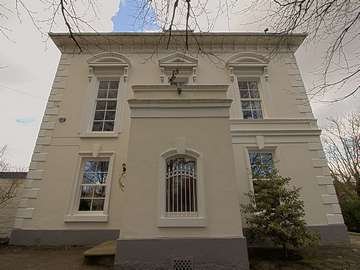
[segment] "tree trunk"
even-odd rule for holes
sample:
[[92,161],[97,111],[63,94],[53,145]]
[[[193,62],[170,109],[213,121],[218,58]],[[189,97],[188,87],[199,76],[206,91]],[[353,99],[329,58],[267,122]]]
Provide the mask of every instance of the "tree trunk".
[[286,244],[283,244],[283,255],[286,259],[288,256],[288,250]]

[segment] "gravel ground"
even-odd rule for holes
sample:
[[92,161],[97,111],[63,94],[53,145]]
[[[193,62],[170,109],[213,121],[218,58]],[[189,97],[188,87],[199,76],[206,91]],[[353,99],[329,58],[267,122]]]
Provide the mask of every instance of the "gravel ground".
[[[360,234],[358,235],[350,235],[352,246],[341,246],[321,247],[301,251],[302,259],[293,261],[286,261],[270,254],[262,253],[261,255],[254,253],[250,257],[251,270],[312,270],[316,269],[337,270],[360,270]],[[41,247],[24,247],[0,245],[0,270],[7,270],[86,270],[108,270],[112,268],[111,266],[90,265],[85,264],[83,256],[83,252],[89,248],[83,247],[63,247],[59,248]]]
[[111,269],[111,267],[92,265],[87,265],[84,263],[83,252],[88,248],[82,247],[68,247],[56,248],[34,247],[0,246],[0,269],[3,270],[60,270],[100,270]]

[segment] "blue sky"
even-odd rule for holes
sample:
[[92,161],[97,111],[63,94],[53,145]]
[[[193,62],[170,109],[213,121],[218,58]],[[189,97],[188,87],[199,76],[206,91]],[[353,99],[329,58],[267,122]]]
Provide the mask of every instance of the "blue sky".
[[[115,15],[112,19],[113,25],[113,32],[129,32],[152,31],[156,31],[160,28],[156,24],[152,22],[155,15],[154,10],[150,9],[143,13],[143,14],[139,14],[139,10],[141,10],[141,6],[144,0],[121,0],[119,5],[119,9]],[[146,20],[143,19],[143,15],[146,12]]]

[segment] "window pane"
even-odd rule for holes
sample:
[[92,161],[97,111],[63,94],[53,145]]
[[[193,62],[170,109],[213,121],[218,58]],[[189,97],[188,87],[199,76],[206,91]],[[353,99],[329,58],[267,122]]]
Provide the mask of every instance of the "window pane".
[[117,98],[117,90],[109,90],[108,94],[108,98]]
[[117,90],[119,85],[119,81],[110,81],[110,87],[108,88],[112,89],[116,89]]
[[96,106],[96,110],[105,110],[106,105],[106,101],[97,101]]
[[258,90],[258,82],[256,81],[242,81],[244,82],[239,82],[240,94],[241,103],[241,107],[243,114],[243,119],[262,119],[263,117],[260,96],[260,94]]
[[246,81],[239,81],[238,83],[239,89],[248,89],[248,86]]
[[104,123],[104,130],[102,131],[113,131],[114,127],[114,122],[112,121],[108,121]]
[[96,172],[84,172],[83,175],[83,184],[94,184],[98,181],[97,180]]
[[247,90],[240,90],[240,97],[243,98],[249,98],[250,96],[249,95],[249,91]]
[[243,118],[246,119],[252,119],[252,115],[251,111],[243,111]]
[[106,200],[102,199],[94,199],[92,205],[92,211],[102,211],[104,207],[104,201]]
[[107,173],[96,172],[94,175],[94,183],[97,184],[104,184],[106,181]]
[[102,211],[104,207],[104,201],[106,194],[106,188],[105,183],[107,179],[107,174],[109,166],[109,160],[84,160],[83,167],[82,184],[80,188],[80,194],[79,211]]
[[80,199],[79,210],[80,211],[90,211],[91,209],[91,199]]
[[95,114],[94,120],[104,120],[105,112],[106,111],[96,111]]
[[97,166],[97,162],[93,160],[86,160],[84,163],[84,171],[89,172],[96,172]]
[[100,81],[99,85],[99,89],[108,89],[108,86],[109,82],[107,81]]
[[107,111],[106,114],[105,120],[115,120],[115,112],[117,111]]
[[83,198],[85,197],[89,198],[92,198],[93,196],[94,187],[92,186],[82,186],[81,189],[81,195],[79,195]]
[[100,186],[95,188],[94,197],[105,197],[105,186]]
[[107,101],[107,108],[105,109],[110,110],[116,110],[116,108],[117,102],[115,101]]
[[253,110],[261,110],[261,102],[259,101],[251,101],[251,106]]
[[251,90],[250,93],[251,98],[260,98],[259,91],[257,90]]
[[263,117],[262,116],[262,112],[258,110],[259,111],[253,111],[252,113],[253,115],[253,119],[262,119]]
[[249,81],[248,83],[249,89],[258,89],[257,86],[257,82],[255,81]]
[[106,98],[107,94],[107,90],[99,90],[98,92],[98,96],[96,97],[101,98]]
[[102,172],[107,172],[108,170],[109,161],[99,161],[97,164],[97,171]]
[[[91,131],[113,131],[117,105],[117,99],[119,84],[119,80],[101,80],[99,83],[99,87],[97,95],[98,101],[97,99],[96,105],[93,126]],[[103,120],[107,120],[106,122]]]
[[242,108],[242,110],[250,110],[251,109],[250,105],[250,101],[243,101],[241,102]]
[[266,175],[272,171],[273,165],[273,156],[271,152],[249,152],[249,156],[251,167],[252,172],[252,176],[253,178],[266,176]]
[[92,131],[102,131],[103,123],[104,122],[99,121],[101,122],[97,121],[94,121]]

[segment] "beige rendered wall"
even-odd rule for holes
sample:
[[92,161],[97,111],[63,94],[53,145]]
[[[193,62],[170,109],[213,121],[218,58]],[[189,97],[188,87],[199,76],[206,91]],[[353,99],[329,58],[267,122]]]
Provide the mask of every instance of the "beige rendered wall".
[[[122,217],[121,233],[122,239],[172,237],[237,237],[242,236],[238,199],[234,189],[236,185],[235,180],[231,141],[228,120],[224,118],[137,118],[132,120],[131,135],[129,146],[129,154],[128,181],[122,209]],[[177,141],[179,137],[185,138],[184,148],[193,150],[201,154],[202,172],[202,177],[204,188],[205,213],[207,220],[207,226],[198,228],[158,228],[159,208],[159,179],[160,157],[162,153],[177,147]]]
[[[131,86],[135,84],[160,84],[160,73],[157,59],[173,53],[173,51],[158,54],[147,60],[150,54],[130,53],[125,51],[120,52],[130,60],[128,79],[123,88],[124,96],[120,101],[121,113],[121,131],[116,138],[81,138],[84,116],[90,116],[86,110],[89,96],[88,66],[86,60],[93,54],[81,55],[63,54],[57,71],[30,168],[29,179],[31,184],[26,189],[22,206],[19,210],[15,224],[17,228],[58,229],[69,228],[118,228],[122,225],[121,209],[129,206],[122,203],[123,194],[118,187],[117,180],[121,172],[121,164],[127,161],[130,119],[127,99],[132,97]],[[114,151],[115,155],[109,210],[110,217],[108,223],[64,223],[64,217],[69,206],[71,193],[77,173],[78,153],[82,151],[93,151],[100,145],[102,151]],[[267,118],[273,119],[286,118],[311,118],[312,114],[294,57],[291,53],[281,53],[270,61],[268,69],[269,76],[266,89],[261,90]],[[318,224],[326,223],[324,216],[327,211],[318,192],[326,194],[330,186],[320,191],[324,187],[316,186],[318,176],[327,178],[323,168],[311,168],[312,154],[307,150],[308,142],[283,144],[279,143],[280,157],[279,169],[286,175],[293,176],[295,183],[303,186],[303,194],[309,223]],[[231,82],[229,73],[223,62],[214,63],[207,55],[194,55],[199,59],[196,84],[230,84],[228,96],[235,99],[231,109],[231,118],[239,118],[239,102],[235,97],[237,90],[236,84]],[[243,201],[242,193],[248,190],[248,178],[244,173],[244,157],[241,143],[234,146],[239,186],[239,196]],[[215,225],[203,230],[203,235],[211,230],[220,234],[220,226]],[[226,60],[238,52],[233,50],[218,56]],[[217,200],[213,197],[207,201],[207,208],[216,207]],[[150,152],[155,154],[153,147],[165,147],[160,139],[155,145],[149,145]],[[317,159],[323,159],[320,148],[316,150]],[[166,230],[150,232],[159,235],[166,235]],[[203,149],[205,154],[217,154],[211,149]],[[66,117],[66,123],[58,123],[58,117]],[[216,184],[208,191],[210,196],[217,188]],[[234,226],[230,230],[236,230],[235,225],[225,224],[226,215],[223,226]],[[229,149],[225,154],[220,148],[218,150],[225,155],[232,154]],[[198,140],[203,135],[197,128]],[[255,133],[251,135],[251,140],[255,140]],[[300,166],[297,158],[302,161]],[[159,125],[159,129],[165,128]],[[148,156],[147,158],[159,158]]]

